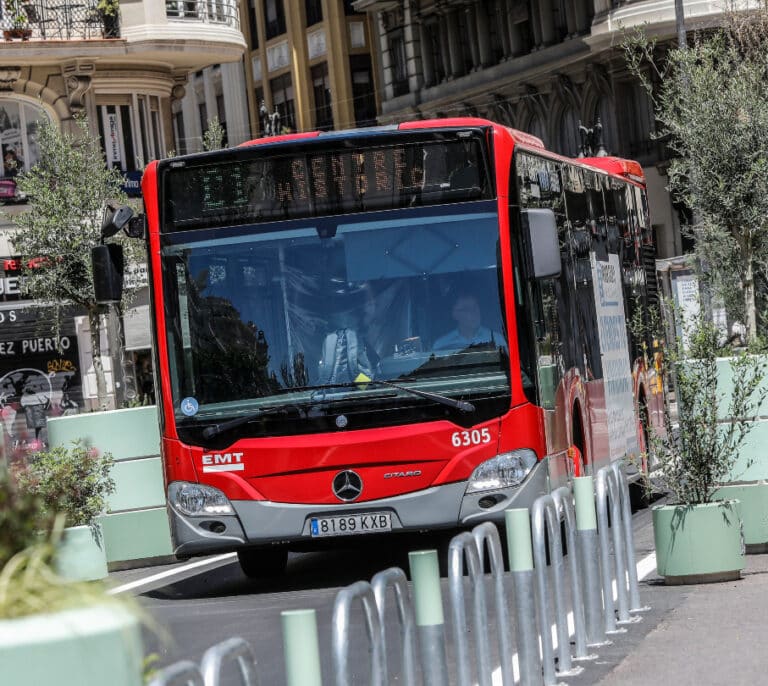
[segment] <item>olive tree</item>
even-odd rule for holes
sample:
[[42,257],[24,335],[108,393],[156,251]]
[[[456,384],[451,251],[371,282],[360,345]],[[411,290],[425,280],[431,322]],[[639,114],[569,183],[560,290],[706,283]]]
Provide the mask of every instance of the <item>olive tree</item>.
[[690,45],[664,51],[657,41],[636,32],[626,39],[623,46],[630,70],[642,81],[651,96],[655,109],[658,136],[664,139],[672,155],[668,173],[669,191],[693,211],[695,223],[691,228],[703,274],[713,292],[722,297],[731,315],[746,324],[748,340],[753,342],[758,332],[756,286],[768,278],[768,10],[764,8],[748,13],[732,11],[724,13],[724,24],[718,28],[703,30],[694,34]]
[[107,406],[107,391],[102,356],[102,328],[99,320],[105,309],[96,302],[92,277],[91,248],[99,243],[103,214],[108,203],[126,201],[121,188],[123,180],[119,171],[107,169],[99,140],[91,136],[85,119],[77,118],[73,133],[63,133],[55,123],[43,122],[38,133],[39,162],[16,180],[20,189],[29,196],[29,210],[12,217],[17,229],[12,239],[16,251],[21,258],[23,273],[23,291],[27,297],[50,304],[54,311],[54,322],[60,321],[62,306],[73,305],[83,308],[88,317],[99,406],[105,410]]

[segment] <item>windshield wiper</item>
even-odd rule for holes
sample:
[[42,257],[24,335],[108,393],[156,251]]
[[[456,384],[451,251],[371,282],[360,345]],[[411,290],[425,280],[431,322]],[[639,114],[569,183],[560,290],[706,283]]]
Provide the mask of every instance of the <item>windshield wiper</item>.
[[321,390],[327,388],[345,388],[364,387],[370,385],[375,385],[389,387],[451,407],[459,410],[463,412],[474,412],[476,408],[472,403],[435,393],[418,390],[400,385],[387,380],[367,380],[358,382],[336,383],[315,387],[316,390]]
[[[389,387],[457,409],[463,412],[474,412],[476,408],[472,403],[442,395],[410,388],[386,380],[368,380],[368,381],[336,383],[290,389],[294,391],[301,390],[312,390],[319,391],[337,388],[358,388],[373,385]],[[296,409],[299,414],[306,413],[306,409],[295,403],[271,406],[257,410],[252,413],[218,424],[211,425],[202,430],[203,438],[210,439],[228,430],[254,421],[266,415],[274,414],[290,408]],[[311,399],[309,404],[318,404],[326,400],[324,396]]]
[[305,411],[299,405],[292,403],[287,404],[272,406],[260,409],[248,414],[219,424],[215,424],[207,427],[202,431],[202,436],[207,439],[213,438],[218,435],[230,429],[243,425],[267,415],[274,414],[292,408],[296,409],[300,416]]

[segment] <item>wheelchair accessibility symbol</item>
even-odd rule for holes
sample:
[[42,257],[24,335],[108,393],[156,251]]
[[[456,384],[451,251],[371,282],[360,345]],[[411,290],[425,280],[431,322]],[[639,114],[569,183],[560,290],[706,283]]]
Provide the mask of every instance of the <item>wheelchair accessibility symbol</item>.
[[194,416],[198,411],[199,405],[195,398],[191,397],[186,397],[181,402],[181,410],[184,415],[189,416]]

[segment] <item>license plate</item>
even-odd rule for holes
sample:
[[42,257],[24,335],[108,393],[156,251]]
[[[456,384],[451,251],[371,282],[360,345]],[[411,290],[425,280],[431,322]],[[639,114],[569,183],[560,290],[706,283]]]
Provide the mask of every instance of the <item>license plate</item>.
[[340,516],[318,517],[310,519],[311,537],[351,535],[391,531],[391,514],[387,512],[354,514]]

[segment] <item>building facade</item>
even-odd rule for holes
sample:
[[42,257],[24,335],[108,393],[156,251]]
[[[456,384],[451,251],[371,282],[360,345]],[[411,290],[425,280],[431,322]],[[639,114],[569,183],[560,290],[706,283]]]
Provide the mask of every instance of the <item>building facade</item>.
[[[353,7],[368,13],[376,33],[375,42],[382,85],[380,123],[446,116],[482,116],[537,135],[549,149],[571,157],[580,154],[580,124],[590,128],[600,120],[606,152],[640,161],[647,180],[658,257],[669,257],[683,252],[679,215],[666,190],[664,145],[654,138],[654,118],[651,103],[643,87],[629,73],[620,47],[624,31],[637,27],[652,35],[673,39],[676,31],[675,0],[398,0],[356,0]],[[717,22],[723,8],[719,4],[697,0],[684,1],[686,29],[690,30]]]
[[[113,15],[106,16],[97,9],[95,0],[39,0],[27,3],[3,0],[0,4],[0,24],[6,40],[0,41],[0,177],[7,180],[32,167],[40,158],[37,135],[40,122],[49,119],[66,132],[74,132],[74,117],[86,115],[92,135],[100,137],[108,165],[125,173],[126,189],[137,195],[142,168],[150,161],[164,156],[175,147],[173,114],[174,104],[183,100],[191,85],[187,76],[211,64],[241,63],[246,46],[240,27],[238,0],[173,0],[163,3],[147,0],[123,0]],[[14,251],[12,214],[26,209],[21,205],[4,207],[0,223],[0,409],[3,433],[0,454],[8,456],[44,441],[46,416],[93,408],[95,391],[86,318],[72,310],[61,320],[57,342],[38,325],[51,316],[41,304],[24,300],[19,284],[19,265]],[[138,354],[149,345],[144,316],[124,336]],[[110,381],[114,370],[107,369]]]

